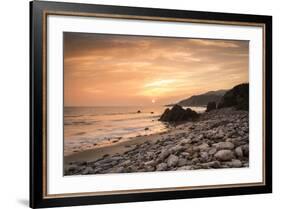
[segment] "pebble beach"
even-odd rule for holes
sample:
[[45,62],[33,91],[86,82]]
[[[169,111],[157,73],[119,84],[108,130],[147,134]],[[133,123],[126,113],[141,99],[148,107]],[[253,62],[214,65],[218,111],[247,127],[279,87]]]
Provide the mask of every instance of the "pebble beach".
[[64,175],[81,175],[94,174],[117,173],[145,172],[162,171],[190,170],[205,169],[236,168],[249,167],[249,118],[248,111],[242,110],[235,110],[233,107],[217,109],[209,112],[201,113],[197,120],[168,125],[168,129],[164,132],[131,138],[130,140],[118,142],[109,146],[99,147],[70,155],[64,157]]

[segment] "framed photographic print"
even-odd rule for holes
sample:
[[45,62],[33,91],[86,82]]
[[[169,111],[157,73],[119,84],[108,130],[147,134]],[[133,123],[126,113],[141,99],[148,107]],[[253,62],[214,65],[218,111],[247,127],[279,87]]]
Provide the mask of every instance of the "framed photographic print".
[[144,8],[36,1],[30,3],[30,86],[30,208],[161,200],[217,196],[268,193],[272,192],[272,16],[266,16]]

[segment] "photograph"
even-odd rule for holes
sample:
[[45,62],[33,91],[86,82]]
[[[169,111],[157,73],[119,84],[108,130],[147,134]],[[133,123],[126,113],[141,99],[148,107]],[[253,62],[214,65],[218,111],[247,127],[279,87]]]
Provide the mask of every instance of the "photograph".
[[198,11],[170,8],[160,8],[58,2],[32,1],[30,7],[30,143],[29,151],[30,167],[30,207],[34,208],[74,206],[182,199],[272,193],[272,15],[249,14],[207,11]]
[[249,40],[210,39],[187,37],[150,36],[136,35],[68,32],[63,32],[63,156],[63,176],[144,172],[179,171],[192,172],[199,169],[249,169],[249,158]]

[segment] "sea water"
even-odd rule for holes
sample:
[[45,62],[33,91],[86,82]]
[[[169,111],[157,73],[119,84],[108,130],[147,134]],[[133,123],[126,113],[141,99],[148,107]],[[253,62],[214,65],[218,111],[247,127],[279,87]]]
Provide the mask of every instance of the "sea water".
[[[161,115],[167,107],[163,106],[139,107],[135,106],[125,107],[64,107],[64,156],[79,152],[99,146],[103,146],[118,142],[119,141],[128,140],[133,137],[163,132],[167,130],[167,125],[159,120]],[[197,112],[202,112],[206,109],[203,107],[190,107]]]

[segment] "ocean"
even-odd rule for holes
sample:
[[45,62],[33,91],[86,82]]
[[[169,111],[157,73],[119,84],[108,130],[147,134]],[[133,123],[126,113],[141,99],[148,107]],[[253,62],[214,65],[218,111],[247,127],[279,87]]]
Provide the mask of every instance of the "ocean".
[[[103,146],[118,142],[116,141],[128,140],[132,137],[142,135],[146,135],[163,132],[167,130],[167,127],[165,123],[158,121],[161,115],[167,107],[163,106],[139,107],[64,107],[64,154],[65,156],[93,148],[99,146]],[[198,112],[202,112],[206,109],[203,107],[189,107]]]

